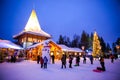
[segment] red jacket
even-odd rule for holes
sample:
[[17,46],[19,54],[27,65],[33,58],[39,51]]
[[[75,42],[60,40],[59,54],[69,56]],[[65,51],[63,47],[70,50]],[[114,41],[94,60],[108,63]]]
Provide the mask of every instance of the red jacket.
[[44,62],[43,58],[41,56],[40,61],[40,63],[43,64]]

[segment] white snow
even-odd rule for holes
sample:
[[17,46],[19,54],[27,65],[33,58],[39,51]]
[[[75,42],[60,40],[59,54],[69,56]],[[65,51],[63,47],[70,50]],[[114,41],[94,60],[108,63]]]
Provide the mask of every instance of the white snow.
[[[67,68],[65,69],[61,69],[61,61],[56,61],[55,64],[48,64],[48,68],[46,69],[42,69],[40,68],[40,64],[36,64],[38,63],[35,61],[25,60],[21,62],[14,63],[10,63],[4,62],[5,63],[0,63],[0,80],[120,80],[120,60],[115,60],[115,62],[113,63],[110,62],[110,59],[105,59],[105,61],[106,71],[101,73],[97,73],[92,71],[94,69],[98,66],[100,66],[99,61],[97,60],[95,60],[93,65],[91,65],[89,59],[87,59],[87,64],[83,64],[81,58],[80,66],[78,67],[74,67],[73,65],[73,68],[68,68],[68,60],[67,63]],[[73,63],[74,66],[75,62],[75,60]]]
[[61,44],[58,45],[62,48],[63,51],[68,51],[69,49],[70,48],[65,45]]
[[[45,40],[41,42],[27,47],[27,49],[34,48],[40,45],[44,45],[49,44],[47,43],[52,42],[57,45],[52,39],[47,39],[49,40]],[[48,46],[49,45],[47,45],[47,46]]]
[[63,51],[67,51],[70,52],[68,51],[73,52],[82,52],[82,50],[78,48],[71,48],[66,46],[66,45],[61,44],[57,45],[61,47]]
[[69,48],[68,52],[69,51],[74,52],[83,52],[81,49],[77,48]]
[[0,40],[0,48],[6,48],[19,49],[24,49],[18,45],[17,45],[12,42],[8,40]]
[[15,38],[26,33],[27,34],[32,34],[40,36],[44,36],[50,38],[51,38],[51,35],[42,30],[38,31],[40,32],[30,31],[23,31],[13,36],[13,38]]

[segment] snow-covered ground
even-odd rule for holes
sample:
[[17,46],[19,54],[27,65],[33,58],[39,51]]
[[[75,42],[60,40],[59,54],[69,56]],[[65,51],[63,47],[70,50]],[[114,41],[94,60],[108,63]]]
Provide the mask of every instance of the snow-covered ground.
[[[97,66],[101,66],[100,65],[98,60],[94,61],[94,63],[95,64],[91,65],[89,60],[87,60],[87,64],[83,64],[81,59],[80,66],[78,67],[74,67],[73,65],[73,68],[68,68],[68,64],[67,63],[67,68],[65,69],[61,69],[61,63],[62,62],[58,61],[57,60],[55,64],[48,64],[48,68],[46,69],[42,69],[40,68],[40,64],[37,64],[35,61],[25,60],[21,62],[14,63],[10,63],[4,62],[5,63],[0,63],[0,80],[120,80],[120,60],[115,60],[115,62],[113,63],[110,62],[110,59],[105,59],[105,61],[106,71],[101,73],[93,72],[92,70],[96,68]],[[73,64],[75,64],[74,61]]]

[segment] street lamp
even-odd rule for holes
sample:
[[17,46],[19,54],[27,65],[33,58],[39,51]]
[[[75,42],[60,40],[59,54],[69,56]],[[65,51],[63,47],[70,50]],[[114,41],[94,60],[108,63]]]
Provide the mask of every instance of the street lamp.
[[85,55],[85,50],[84,52],[85,46],[80,47],[82,48],[82,55]]
[[84,52],[85,47],[86,46],[83,46],[81,47]]

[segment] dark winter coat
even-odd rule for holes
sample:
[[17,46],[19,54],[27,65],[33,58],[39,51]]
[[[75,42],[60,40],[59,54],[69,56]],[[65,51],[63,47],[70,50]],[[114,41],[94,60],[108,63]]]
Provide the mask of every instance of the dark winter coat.
[[44,59],[44,63],[47,63],[48,61],[47,57],[45,55]]
[[114,59],[114,56],[112,55],[109,57],[112,59]]
[[86,55],[85,56],[84,54],[83,59],[86,60]]
[[40,60],[40,56],[38,55],[37,57],[37,61],[39,61]]
[[92,62],[93,60],[93,56],[91,54],[90,59]]
[[76,58],[76,62],[79,63],[80,61],[80,57],[78,55]]
[[62,56],[61,61],[62,63],[66,64],[66,57],[64,56]]
[[101,57],[100,59],[100,63],[103,71],[107,70],[105,68],[104,58]]
[[73,58],[71,57],[73,56],[69,56],[69,63],[72,63]]
[[53,61],[55,57],[55,56],[53,54],[51,57]]

